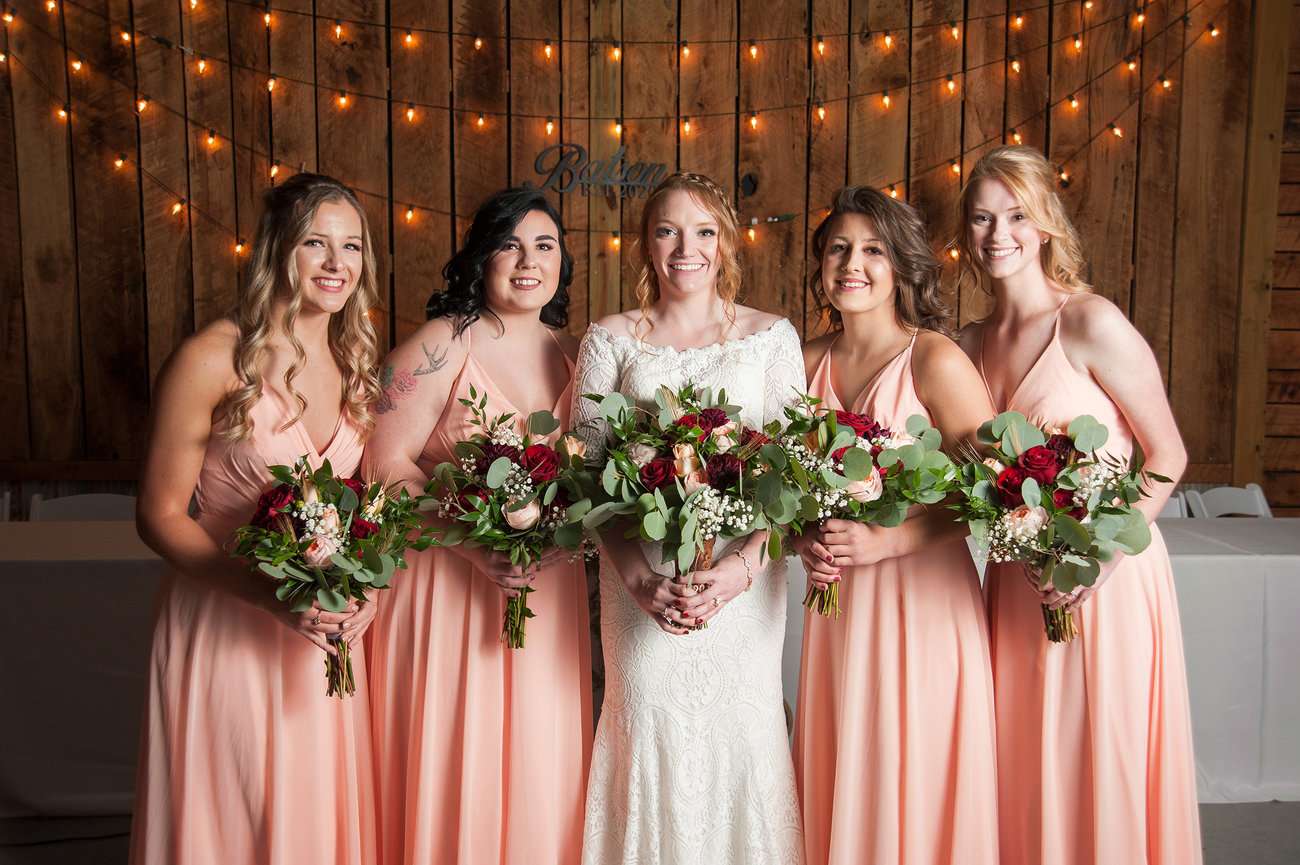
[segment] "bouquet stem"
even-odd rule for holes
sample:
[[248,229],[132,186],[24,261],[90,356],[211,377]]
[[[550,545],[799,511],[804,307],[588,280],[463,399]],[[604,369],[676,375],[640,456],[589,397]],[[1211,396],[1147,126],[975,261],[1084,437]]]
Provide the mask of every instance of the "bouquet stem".
[[327,681],[327,696],[336,696],[340,698],[353,696],[355,692],[355,684],[349,646],[345,639],[332,640],[337,650],[337,655],[331,655],[327,653],[325,662]]
[[505,611],[501,639],[510,649],[524,649],[526,621],[534,615],[528,606],[526,598],[527,594],[535,591],[530,585],[519,590],[519,594],[514,597],[508,599]]
[[1046,605],[1041,605],[1045,626],[1046,636],[1051,642],[1060,643],[1067,643],[1072,641],[1078,634],[1072,611],[1059,608],[1054,610]]
[[803,603],[805,607],[822,615],[837,618],[841,611],[839,600],[839,586],[838,581],[823,588],[810,580],[808,586]]
[[[717,538],[709,538],[701,544],[690,569],[690,574],[711,569],[713,562],[713,554]],[[701,630],[708,627],[708,622],[693,626],[689,630]],[[693,581],[688,581],[685,585],[693,585]]]

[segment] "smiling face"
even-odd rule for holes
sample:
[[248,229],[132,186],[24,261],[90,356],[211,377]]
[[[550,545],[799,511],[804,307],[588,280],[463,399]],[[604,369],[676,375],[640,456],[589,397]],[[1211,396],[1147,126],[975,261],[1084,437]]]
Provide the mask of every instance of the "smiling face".
[[488,259],[484,267],[485,303],[499,314],[538,312],[552,300],[558,289],[562,263],[562,257],[559,239],[560,232],[554,221],[544,211],[534,210],[525,214],[503,246]]
[[1040,254],[1042,245],[1049,238],[1027,216],[1020,202],[1006,185],[997,179],[986,178],[977,182],[971,192],[967,209],[967,244],[976,265],[995,280],[1007,280],[1025,274],[1042,273]]
[[304,312],[320,312],[331,314],[341,311],[356,289],[364,267],[362,221],[356,209],[345,201],[324,201],[317,208],[307,233],[294,250],[293,257]]
[[716,290],[721,254],[718,220],[685,189],[676,189],[665,194],[653,204],[654,212],[648,222],[645,249],[655,274],[661,294],[677,295]]
[[871,312],[885,304],[892,309],[895,286],[894,271],[887,249],[872,219],[861,213],[843,213],[836,217],[827,234],[825,247],[821,259],[821,286],[830,302],[842,315]]

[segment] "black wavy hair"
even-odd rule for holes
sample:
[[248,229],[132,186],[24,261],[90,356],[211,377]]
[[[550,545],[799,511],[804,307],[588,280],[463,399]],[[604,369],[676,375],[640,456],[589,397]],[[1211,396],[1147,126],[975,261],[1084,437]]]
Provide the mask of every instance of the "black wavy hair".
[[484,268],[489,258],[502,249],[528,212],[539,211],[550,217],[557,229],[561,260],[558,288],[554,296],[540,311],[540,320],[553,328],[564,328],[568,321],[569,286],[573,276],[573,260],[565,242],[565,232],[559,213],[541,191],[534,187],[522,186],[502,190],[489,197],[477,210],[463,243],[441,271],[447,287],[433,294],[425,307],[428,319],[447,316],[453,319],[454,334],[458,336],[484,313],[498,318],[487,304],[484,282]]

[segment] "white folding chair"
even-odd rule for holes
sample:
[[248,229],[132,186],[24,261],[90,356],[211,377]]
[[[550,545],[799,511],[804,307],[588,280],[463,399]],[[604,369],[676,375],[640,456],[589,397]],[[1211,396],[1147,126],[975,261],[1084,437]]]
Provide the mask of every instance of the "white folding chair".
[[1187,509],[1183,493],[1179,492],[1174,492],[1163,506],[1159,516],[1160,519],[1175,518],[1183,518],[1187,516]]
[[40,493],[32,495],[28,518],[33,521],[134,521],[136,501],[134,496],[114,494],[86,494],[46,499]]
[[1186,495],[1190,516],[1196,518],[1212,518],[1226,516],[1248,516],[1269,518],[1273,516],[1262,489],[1258,484],[1250,483],[1245,488],[1235,487],[1218,487],[1203,491],[1187,490]]

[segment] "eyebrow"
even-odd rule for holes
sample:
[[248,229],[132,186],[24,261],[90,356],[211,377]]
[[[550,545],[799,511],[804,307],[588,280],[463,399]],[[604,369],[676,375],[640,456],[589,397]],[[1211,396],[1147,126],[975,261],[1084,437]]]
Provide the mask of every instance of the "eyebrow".
[[[845,235],[839,234],[830,237],[831,240],[842,240],[851,242],[851,238]],[[868,237],[864,242],[883,244],[883,241],[878,238],[872,237]]]
[[[328,239],[328,235],[318,232],[309,232],[307,236],[309,238],[314,237]],[[362,241],[364,239],[359,235],[349,235],[345,239]]]
[[[548,234],[539,234],[534,239],[535,241],[546,240],[550,240],[554,242],[558,242],[555,236]],[[520,236],[512,234],[507,240],[522,241]]]

